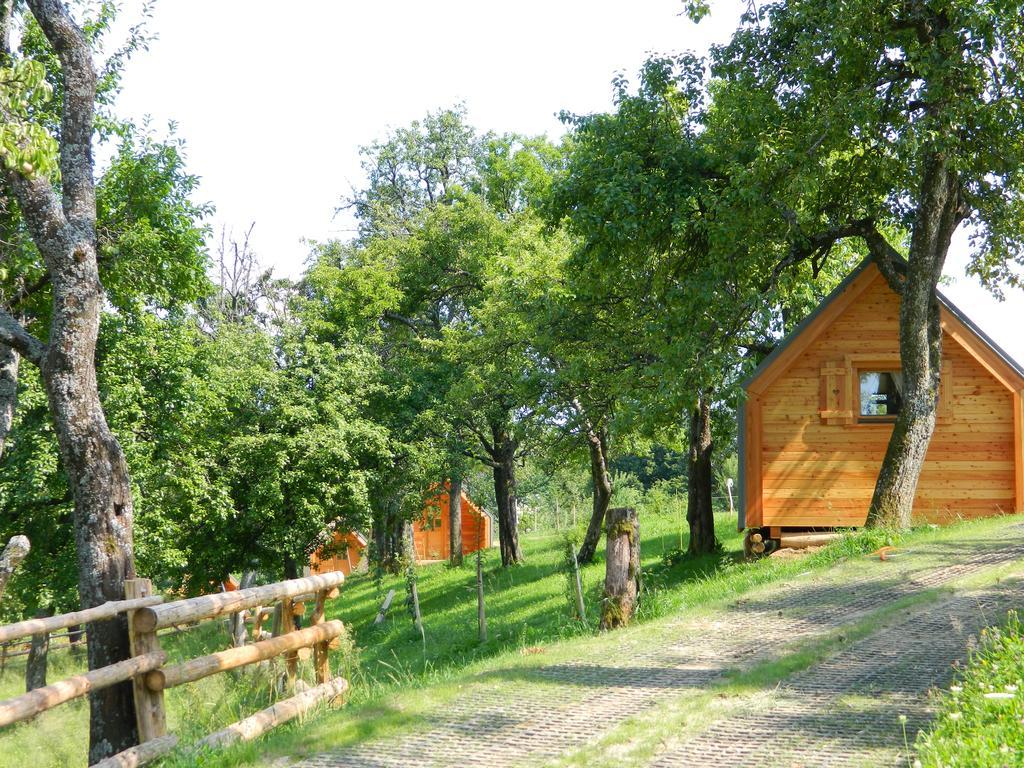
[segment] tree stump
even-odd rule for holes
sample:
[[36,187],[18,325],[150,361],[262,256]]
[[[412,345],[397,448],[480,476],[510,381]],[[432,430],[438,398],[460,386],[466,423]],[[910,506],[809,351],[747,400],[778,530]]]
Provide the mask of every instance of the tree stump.
[[601,613],[600,629],[605,630],[626,626],[634,614],[638,597],[640,578],[640,545],[637,513],[633,508],[609,508],[606,518],[606,574]]

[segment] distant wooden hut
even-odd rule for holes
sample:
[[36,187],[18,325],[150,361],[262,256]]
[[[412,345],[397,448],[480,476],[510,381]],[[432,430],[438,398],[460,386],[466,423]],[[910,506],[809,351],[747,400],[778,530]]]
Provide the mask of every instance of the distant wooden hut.
[[[422,518],[413,522],[415,552],[417,560],[422,561],[444,560],[450,558],[450,514],[449,493],[447,486],[426,501]],[[492,517],[471,500],[463,490],[461,494],[461,513],[463,552],[466,554],[491,547]]]
[[357,531],[348,531],[334,530],[328,543],[315,551],[310,557],[310,569],[313,574],[318,573],[340,571],[347,575],[359,570],[363,564],[367,542],[366,538]]
[[[413,536],[416,560],[429,562],[448,559],[450,555],[450,536],[449,493],[446,487],[425,501],[422,517],[413,521]],[[363,568],[367,539],[359,532],[334,530],[330,535],[329,542],[319,548],[311,555],[309,567],[312,574],[340,570],[347,575]],[[461,511],[463,550],[466,554],[491,547],[492,520],[490,515],[471,500],[466,493],[461,492]]]
[[[866,260],[767,358],[745,384],[746,399],[740,414],[741,501],[738,527],[776,542],[789,533],[864,525],[877,478],[903,398],[899,342],[899,300],[874,264]],[[936,522],[1024,511],[1024,370],[940,293],[939,298],[943,347],[936,426],[922,470],[913,507],[915,519]]]

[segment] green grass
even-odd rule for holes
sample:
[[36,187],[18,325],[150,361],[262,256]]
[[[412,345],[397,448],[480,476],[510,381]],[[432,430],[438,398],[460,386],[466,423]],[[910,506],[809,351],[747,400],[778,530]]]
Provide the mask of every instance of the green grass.
[[[404,579],[391,576],[378,586],[369,575],[351,577],[329,609],[329,617],[343,619],[350,632],[353,647],[332,654],[333,671],[350,679],[353,692],[344,710],[314,714],[299,724],[284,726],[262,741],[209,756],[180,755],[165,765],[220,767],[261,764],[268,756],[302,754],[405,731],[429,723],[432,714],[459,695],[462,685],[501,682],[539,665],[615,651],[623,633],[595,633],[604,565],[601,560],[582,568],[589,620],[586,625],[572,619],[561,568],[562,540],[559,535],[524,536],[525,565],[502,570],[496,550],[485,554],[485,584],[489,637],[482,645],[477,640],[475,573],[471,557],[461,570],[437,563],[420,567],[418,584],[426,634],[424,647],[404,605]],[[885,533],[855,534],[802,558],[742,561],[741,540],[731,516],[719,516],[717,530],[723,551],[700,558],[667,558],[680,544],[680,520],[650,515],[642,520],[642,556],[644,591],[635,627],[624,632],[641,632],[648,643],[668,629],[660,617],[713,611],[725,601],[765,585],[800,577],[852,559],[845,568],[859,568],[869,562],[855,557],[889,541]],[[271,702],[274,679],[282,671],[279,667],[218,675],[168,692],[169,726],[186,744]],[[29,765],[52,768],[84,765],[87,712],[83,701],[58,708],[0,735],[0,768]],[[225,647],[228,638],[222,622],[213,622],[162,641],[173,659],[188,658]],[[936,530],[923,528],[908,535],[903,547],[910,550],[915,542],[984,535],[1006,522],[982,521]],[[812,662],[831,647],[828,642],[781,661],[779,669],[762,672],[781,675]],[[0,682],[0,699],[21,692],[24,664],[11,666]],[[397,594],[387,621],[376,627],[372,623],[385,593],[393,587]],[[75,662],[58,660],[68,652],[57,652],[51,681],[75,670]],[[727,680],[738,692],[763,680]],[[309,681],[313,671],[304,663],[299,672]],[[41,754],[39,744],[55,745]],[[542,653],[523,653],[538,646]]]
[[939,714],[931,729],[918,737],[916,748],[921,764],[929,768],[961,766],[975,768],[995,768],[1024,765],[1024,626],[1016,613],[1011,611],[1004,627],[990,627],[983,632],[978,648],[971,652],[967,665],[959,673],[950,689],[942,694],[939,703]]

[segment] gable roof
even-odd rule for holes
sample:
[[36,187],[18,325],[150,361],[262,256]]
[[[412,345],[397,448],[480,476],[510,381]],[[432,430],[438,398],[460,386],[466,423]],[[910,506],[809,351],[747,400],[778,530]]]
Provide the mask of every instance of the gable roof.
[[[742,384],[743,389],[749,392],[763,391],[815,339],[829,326],[830,322],[856,300],[882,274],[869,257],[862,260],[840,284],[792,331],[785,336]],[[943,330],[955,339],[996,378],[1012,392],[1024,388],[1024,368],[983,331],[941,291],[936,291],[943,313]]]

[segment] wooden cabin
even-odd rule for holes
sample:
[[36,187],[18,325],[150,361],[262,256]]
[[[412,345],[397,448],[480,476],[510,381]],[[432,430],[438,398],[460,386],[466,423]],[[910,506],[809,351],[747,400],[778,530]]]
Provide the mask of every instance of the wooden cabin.
[[[450,521],[449,492],[447,485],[426,501],[423,516],[413,524],[413,535],[416,559],[420,561],[432,561],[449,559],[450,553]],[[492,523],[491,516],[484,510],[476,505],[463,490],[461,494],[461,513],[463,552],[466,554],[491,547]]]
[[[740,485],[739,526],[773,541],[790,532],[864,525],[877,477],[902,398],[898,333],[899,299],[873,263],[865,261],[761,364],[744,386],[746,398],[740,413]],[[914,520],[936,522],[1024,511],[1024,441],[1022,437],[1024,370],[940,293],[943,358],[937,424],[920,478],[914,505]]]
[[[450,533],[449,494],[446,488],[426,500],[422,517],[413,522],[413,535],[416,560],[421,561],[447,560],[450,554]],[[365,567],[364,559],[367,541],[359,532],[334,530],[329,544],[318,549],[311,555],[309,567],[312,574],[339,570],[348,575]],[[491,516],[474,503],[463,491],[461,501],[463,552],[467,554],[491,546]]]
[[364,564],[364,559],[367,541],[363,535],[356,531],[346,531],[334,530],[329,543],[312,554],[310,560],[310,570],[313,574],[327,572],[340,571],[348,575],[360,569]]

